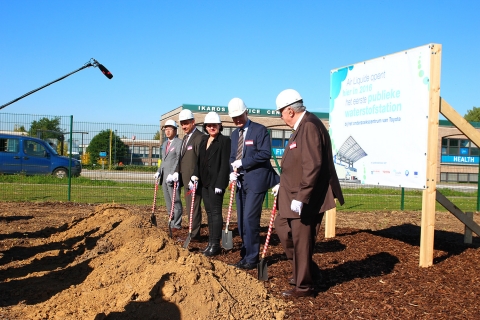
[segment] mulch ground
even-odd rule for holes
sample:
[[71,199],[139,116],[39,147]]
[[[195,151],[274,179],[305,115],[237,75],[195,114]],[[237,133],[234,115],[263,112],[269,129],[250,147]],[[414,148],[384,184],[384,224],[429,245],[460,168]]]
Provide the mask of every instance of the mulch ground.
[[[351,227],[361,215],[338,214],[336,237],[327,240],[323,236],[323,227],[318,237],[314,255],[315,266],[315,297],[288,299],[289,305],[285,315],[285,319],[343,319],[347,318],[364,319],[480,319],[480,237],[474,236],[472,245],[463,244],[463,235],[459,231],[458,221],[439,223],[443,227],[435,232],[434,265],[428,268],[419,268],[420,228],[417,223],[419,214],[406,212],[386,213],[367,213],[359,225],[369,225],[365,219],[371,219],[370,224],[379,226],[378,221],[382,221],[381,226],[372,229]],[[29,238],[42,238],[64,230],[69,223],[88,215],[89,206],[64,203],[31,204],[27,203],[13,204],[2,203],[0,218],[0,266],[14,259],[22,260],[7,249],[13,246],[25,248],[21,252],[30,256],[35,253],[29,251]],[[278,237],[273,233],[266,257],[269,279],[263,283],[270,294],[283,300],[281,293],[291,288],[287,281],[291,274],[291,268],[283,253]],[[44,280],[45,287],[43,292],[39,292],[38,284],[34,283],[36,293],[25,289],[22,294],[0,290],[0,303],[7,315],[12,299],[18,302],[28,299],[32,301],[41,300],[41,296],[56,288],[49,288]],[[0,286],[6,278],[26,276],[30,270],[54,270],[61,262],[57,257],[55,260],[31,261],[31,266],[21,269],[25,274],[9,274],[0,271]],[[229,227],[233,231],[234,248],[212,258],[231,264],[239,260],[240,238],[234,222]],[[190,252],[198,252],[205,247],[208,241],[208,227],[202,226],[202,243],[189,243]],[[150,208],[146,206],[129,206],[130,210],[144,214],[147,220],[150,215]],[[157,213],[159,228],[166,229],[165,210],[159,209]],[[262,243],[266,237],[268,222],[268,211],[262,221]],[[84,276],[80,271],[78,279],[69,279],[70,283],[81,282]],[[186,236],[189,230],[183,229],[175,236]],[[55,282],[61,284],[61,274],[54,274]],[[257,270],[245,271],[257,278]],[[67,265],[70,258],[64,256]],[[51,212],[45,214],[45,207]]]

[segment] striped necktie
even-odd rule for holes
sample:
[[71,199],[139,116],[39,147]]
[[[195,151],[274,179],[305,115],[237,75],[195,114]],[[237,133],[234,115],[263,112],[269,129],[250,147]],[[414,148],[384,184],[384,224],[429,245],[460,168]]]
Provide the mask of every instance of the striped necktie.
[[244,137],[243,136],[244,129],[240,129],[239,132],[239,136],[238,145],[237,149],[236,160],[240,160],[242,158],[243,154]]

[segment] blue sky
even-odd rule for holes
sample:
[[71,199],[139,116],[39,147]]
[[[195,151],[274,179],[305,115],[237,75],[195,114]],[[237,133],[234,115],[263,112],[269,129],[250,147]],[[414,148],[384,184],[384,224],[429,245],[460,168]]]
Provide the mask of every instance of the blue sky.
[[293,88],[299,91],[309,111],[328,112],[330,79],[330,70],[355,63],[431,43],[442,44],[441,96],[462,115],[474,106],[479,106],[480,45],[478,41],[480,1],[346,1],[80,1],[51,1],[0,0],[0,106],[28,92],[78,69],[93,57],[111,71],[115,78],[109,80],[95,68],[87,68],[0,110],[5,113],[52,115],[73,115],[77,121],[135,124],[158,124],[161,115],[183,104],[226,106],[232,97],[241,97],[249,108],[275,108],[276,95],[285,88]]

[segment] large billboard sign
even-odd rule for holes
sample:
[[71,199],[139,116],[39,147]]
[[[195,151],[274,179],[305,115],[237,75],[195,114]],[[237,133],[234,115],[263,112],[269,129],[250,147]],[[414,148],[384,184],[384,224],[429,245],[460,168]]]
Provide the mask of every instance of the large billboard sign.
[[430,89],[430,65],[432,45],[428,45],[339,68],[331,71],[330,103],[330,112],[329,121],[333,152],[339,178],[357,179],[363,184],[368,184],[425,189],[428,122]]

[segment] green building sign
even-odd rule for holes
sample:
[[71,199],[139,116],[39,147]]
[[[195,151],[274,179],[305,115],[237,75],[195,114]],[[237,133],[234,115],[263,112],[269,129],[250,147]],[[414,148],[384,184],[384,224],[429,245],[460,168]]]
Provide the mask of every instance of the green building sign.
[[[224,106],[197,105],[193,104],[184,104],[181,106],[185,109],[191,110],[193,112],[201,112],[207,113],[213,111],[221,115],[228,115],[228,107]],[[248,108],[248,114],[252,116],[275,117],[279,117],[280,113],[275,109],[268,109]],[[326,113],[312,112],[321,119],[328,119],[329,115]]]

